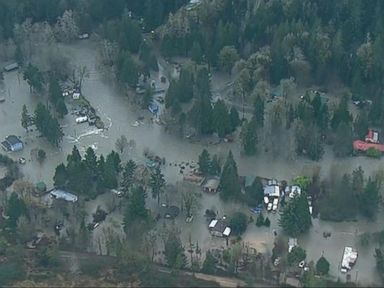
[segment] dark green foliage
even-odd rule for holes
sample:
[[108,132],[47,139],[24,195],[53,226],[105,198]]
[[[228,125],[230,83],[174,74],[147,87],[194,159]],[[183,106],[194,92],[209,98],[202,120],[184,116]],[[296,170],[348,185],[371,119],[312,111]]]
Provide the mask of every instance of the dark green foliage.
[[128,193],[133,183],[134,179],[134,175],[136,168],[137,167],[135,162],[133,160],[129,160],[126,164],[123,169],[121,185],[122,189],[123,192]]
[[217,155],[215,154],[212,158],[212,160],[210,164],[210,172],[208,172],[212,175],[216,175],[216,176],[220,175],[221,171],[221,164],[219,160]]
[[59,258],[57,247],[51,246],[40,247],[39,249],[36,256],[38,260],[39,265],[43,266],[44,267],[53,267],[58,265],[59,261],[58,256]]
[[31,123],[31,117],[28,113],[28,111],[26,105],[23,105],[22,109],[21,122],[22,127],[27,130]]
[[232,152],[230,151],[228,155],[225,163],[223,169],[220,180],[220,196],[224,201],[231,200],[235,200],[241,198],[241,192],[236,162],[234,161]]
[[230,117],[229,116],[227,108],[223,100],[219,100],[215,103],[213,111],[213,126],[219,137],[222,138],[232,130]]
[[210,173],[211,169],[211,161],[209,152],[205,149],[204,149],[200,155],[198,160],[199,170],[203,175],[207,175]]
[[263,185],[260,177],[256,177],[250,187],[246,187],[245,193],[246,201],[249,206],[253,206],[253,207],[263,203],[264,193]]
[[271,224],[269,219],[270,218],[266,217],[264,222],[264,226],[266,227],[270,227],[270,223]]
[[350,155],[352,152],[352,144],[353,138],[352,129],[350,123],[351,122],[341,122],[337,128],[336,131],[334,146],[333,145],[335,156],[340,157],[344,157]]
[[138,80],[139,73],[138,68],[131,55],[128,51],[121,51],[118,57],[117,68],[117,77],[122,83],[127,84],[132,87],[136,87]]
[[250,122],[246,121],[243,122],[243,124],[241,132],[241,141],[243,150],[246,156],[247,155],[252,155],[256,154],[257,149],[256,146],[257,143],[256,120],[255,118],[252,118]]
[[352,121],[352,117],[348,110],[348,98],[344,97],[340,102],[337,108],[334,112],[333,116],[331,120],[331,125],[332,129],[336,132],[337,135],[337,130],[340,124],[343,123],[348,125]]
[[165,188],[165,183],[164,176],[161,172],[160,168],[157,166],[154,171],[151,175],[151,177],[149,185],[151,187],[152,195],[153,198],[157,198],[158,202],[159,205],[160,203],[160,196],[163,192],[164,186]]
[[229,113],[231,132],[235,131],[238,126],[239,126],[241,122],[240,121],[239,114],[237,110],[234,106],[232,106]]
[[194,61],[198,64],[200,64],[202,60],[202,56],[203,56],[201,47],[199,43],[198,42],[194,42],[190,52],[190,56],[193,61]]
[[328,274],[330,266],[329,262],[327,261],[325,257],[321,256],[323,257],[318,258],[320,259],[316,262],[316,270],[318,274],[324,275]]
[[358,139],[364,139],[365,135],[366,136],[368,129],[368,124],[369,124],[368,120],[368,116],[366,112],[364,110],[359,113],[354,122],[354,130],[355,134],[360,138]]
[[151,70],[158,71],[158,65],[156,57],[154,54],[154,53],[146,41],[143,41],[140,47],[139,54],[139,58],[144,64],[145,70]]
[[319,210],[321,219],[325,220],[336,221],[350,220],[355,218],[358,211],[358,206],[357,197],[353,197],[351,191],[353,191],[350,175],[346,174],[340,179],[334,180],[329,183],[329,188],[328,186],[324,189],[322,198],[319,202]]
[[63,118],[64,115],[68,114],[68,111],[66,106],[62,95],[62,91],[57,78],[53,73],[50,77],[49,82],[49,89],[48,93],[50,101],[52,102],[60,118]]
[[11,262],[7,262],[0,264],[0,285],[5,286],[11,285],[11,283],[15,282],[18,280],[22,280],[25,275],[25,270],[22,264],[23,263],[18,263],[13,261]]
[[40,149],[39,148],[37,155],[37,159],[39,163],[45,162],[44,161],[46,158],[46,152],[44,150]]
[[292,266],[297,264],[306,258],[306,251],[302,248],[298,246],[294,247],[293,247],[291,251],[288,255],[288,264]]
[[299,235],[308,231],[311,226],[311,216],[309,212],[309,208],[306,196],[306,193],[301,192],[301,195],[297,195],[286,204],[280,214],[279,224],[283,229],[285,233],[292,237],[296,237]]
[[259,227],[263,226],[265,221],[264,218],[263,214],[261,213],[260,213],[257,218],[256,221],[256,226]]
[[17,227],[17,222],[20,216],[23,215],[27,215],[27,209],[25,204],[23,200],[20,198],[18,196],[15,192],[13,192],[7,202],[6,207],[6,215],[10,217],[7,221],[7,226],[12,229],[16,229]]
[[25,70],[23,75],[23,79],[26,80],[29,86],[31,91],[41,92],[43,88],[44,80],[43,75],[36,66],[31,65],[33,64],[28,64],[28,65]]
[[366,152],[366,156],[373,158],[376,158],[377,159],[381,157],[382,156],[382,152],[378,150],[373,147],[369,147],[371,148],[368,148]]
[[148,212],[145,206],[145,200],[147,196],[142,186],[136,186],[131,189],[131,192],[124,215],[124,229],[127,231],[134,221],[146,221],[148,218]]
[[254,118],[258,127],[263,127],[264,125],[264,113],[265,109],[264,100],[259,96],[257,96],[257,97],[254,104]]
[[376,268],[379,273],[382,278],[384,275],[384,256],[382,250],[378,248],[376,248],[375,251],[375,256],[374,254],[376,261]]
[[175,232],[177,231],[170,231],[165,242],[165,248],[164,253],[166,261],[168,265],[169,266],[173,268],[179,269],[185,267],[186,263],[186,258],[184,254],[184,249],[178,233]]
[[65,165],[62,163],[56,167],[54,178],[53,177],[54,182],[54,186],[59,188],[65,186],[68,178],[68,176]]
[[231,229],[231,233],[235,235],[240,235],[244,233],[247,227],[247,217],[244,213],[240,212],[236,212],[231,217],[229,225]]
[[299,120],[295,128],[296,148],[296,153],[299,155],[306,155],[311,159],[316,161],[320,160],[323,154],[324,154],[324,150],[320,132],[318,128],[312,124],[306,125],[303,121]]
[[203,273],[208,274],[215,274],[216,270],[216,265],[217,261],[210,251],[207,251],[205,260],[204,260],[202,269],[201,270]]
[[365,187],[362,193],[361,194],[359,201],[360,211],[362,215],[370,219],[374,218],[378,209],[380,201],[380,187],[377,179],[373,180],[369,177]]
[[35,124],[37,128],[41,133],[41,134],[47,138],[48,142],[49,142],[53,145],[58,146],[62,140],[63,134],[62,130],[56,118],[53,117],[47,108],[43,104],[39,103],[35,111]]

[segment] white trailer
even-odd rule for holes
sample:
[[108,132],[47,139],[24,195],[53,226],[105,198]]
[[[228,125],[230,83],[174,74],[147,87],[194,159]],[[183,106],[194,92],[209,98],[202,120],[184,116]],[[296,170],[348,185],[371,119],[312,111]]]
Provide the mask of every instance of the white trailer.
[[86,116],[82,116],[84,117],[80,117],[76,118],[76,123],[79,124],[83,123],[88,121],[88,117]]

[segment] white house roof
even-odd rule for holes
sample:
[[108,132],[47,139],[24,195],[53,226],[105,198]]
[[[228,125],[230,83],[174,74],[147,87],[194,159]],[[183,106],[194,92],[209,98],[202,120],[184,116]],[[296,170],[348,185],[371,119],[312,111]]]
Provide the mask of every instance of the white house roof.
[[209,225],[209,228],[214,228],[216,225],[218,221],[218,220],[215,219],[211,221]]
[[353,248],[351,247],[345,247],[341,265],[342,270],[343,268],[347,270],[347,271],[351,270],[352,267],[355,263],[357,259],[358,255],[357,251],[353,250]]
[[230,227],[226,227],[223,233],[224,236],[229,236],[231,232],[231,228]]
[[76,195],[69,193],[65,191],[56,189],[56,190],[51,191],[50,194],[51,195],[57,199],[62,199],[66,201],[72,202],[76,202],[78,199],[78,197]]
[[268,185],[264,187],[264,194],[265,196],[274,197],[280,197],[280,190],[279,186],[277,186],[273,185],[273,186]]

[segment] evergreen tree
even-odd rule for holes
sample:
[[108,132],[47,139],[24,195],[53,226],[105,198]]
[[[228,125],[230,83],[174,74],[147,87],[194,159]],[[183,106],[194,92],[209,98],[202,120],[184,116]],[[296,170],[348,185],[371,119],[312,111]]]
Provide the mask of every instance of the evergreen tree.
[[30,114],[29,116],[28,111],[26,105],[24,104],[22,108],[21,123],[22,127],[27,130],[28,130],[28,129],[30,122]]
[[240,136],[243,150],[246,155],[252,155],[256,154],[257,149],[256,148],[257,140],[256,127],[256,123],[255,118],[252,118],[250,122],[244,121],[243,124]]
[[228,156],[224,165],[220,180],[220,197],[225,201],[233,199],[234,200],[241,198],[241,191],[238,173],[237,170],[237,166],[233,158],[233,154],[230,150]]
[[35,124],[37,128],[42,134],[44,136],[45,136],[50,143],[56,146],[58,146],[61,141],[62,141],[63,133],[61,128],[56,118],[52,117],[51,113],[48,110],[43,104],[39,103],[36,108],[35,113]]
[[55,174],[53,179],[54,181],[54,186],[57,187],[65,187],[68,177],[65,165],[62,163],[58,165],[55,170]]
[[351,126],[349,122],[340,122],[336,130],[334,146],[333,147],[334,152],[337,157],[345,157],[351,154],[352,152],[352,147],[353,137],[352,130]]
[[38,92],[42,91],[44,82],[43,74],[41,72],[36,66],[34,66],[30,63],[29,63],[25,70],[23,75],[23,79],[27,81],[28,85],[30,86],[30,90],[31,92],[35,91]]
[[254,118],[258,127],[263,127],[264,125],[264,113],[265,109],[264,100],[259,96],[257,96],[255,100],[254,109]]
[[129,160],[126,164],[123,169],[122,180],[121,185],[123,192],[128,193],[133,183],[134,179],[134,175],[136,168],[137,167],[135,162],[133,160]]
[[206,254],[206,257],[203,263],[202,272],[208,274],[215,274],[216,270],[216,265],[217,261],[210,251],[208,250]]
[[226,105],[225,104],[222,100],[218,100],[215,104],[213,111],[213,124],[214,128],[218,134],[219,137],[222,138],[228,133],[229,133],[231,129],[231,125],[229,116]]
[[377,180],[373,180],[369,177],[368,180],[363,192],[359,198],[361,198],[359,200],[360,210],[363,215],[364,216],[370,219],[374,218],[377,212],[380,200],[379,187],[378,181]]
[[138,81],[138,69],[132,57],[129,52],[121,52],[118,58],[119,58],[117,64],[117,73],[118,79],[124,83],[125,83],[132,87],[136,87],[136,85]]
[[202,152],[199,156],[198,163],[199,167],[199,171],[204,175],[208,175],[210,173],[211,165],[210,155],[208,151],[205,149],[204,148]]
[[238,126],[240,125],[240,121],[239,114],[237,110],[234,106],[232,106],[230,112],[229,116],[230,120],[230,130],[231,132],[235,131]]
[[354,122],[354,129],[355,133],[359,138],[360,139],[364,139],[365,135],[366,136],[368,129],[368,124],[369,124],[368,120],[368,116],[365,110],[361,111],[360,111]]
[[229,227],[230,225],[231,231],[234,235],[239,235],[243,234],[246,230],[247,226],[247,217],[244,213],[240,212],[237,212],[231,217]]
[[247,203],[250,206],[256,206],[263,203],[264,195],[264,191],[262,182],[260,177],[256,177],[250,187],[246,187],[245,193],[246,197]]
[[9,218],[7,219],[7,223],[8,227],[12,229],[16,229],[18,220],[21,215],[27,215],[27,211],[26,206],[23,200],[20,198],[18,196],[15,192],[12,192],[11,195],[6,204],[6,213]]
[[318,258],[320,259],[316,262],[316,270],[319,274],[323,275],[327,275],[329,271],[330,265],[326,258],[322,256],[322,257]]
[[310,228],[311,224],[311,219],[306,193],[302,192],[301,195],[297,195],[290,201],[285,206],[282,211],[280,215],[279,224],[287,234],[291,237],[296,237],[305,232]]
[[221,171],[221,165],[217,155],[215,154],[212,158],[212,160],[210,164],[210,170],[209,174],[214,175],[220,175]]
[[142,186],[136,186],[131,189],[131,192],[130,197],[127,204],[126,210],[124,214],[124,218],[123,222],[124,228],[127,231],[134,221],[141,220],[146,221],[148,218],[148,212],[145,206],[146,193]]
[[158,202],[159,205],[160,203],[160,196],[163,192],[164,186],[165,188],[165,183],[164,176],[161,172],[160,168],[157,166],[154,171],[151,175],[151,177],[149,185],[151,187],[152,191],[152,196],[153,198],[157,198]]
[[179,269],[185,267],[186,263],[186,258],[184,254],[184,249],[182,245],[182,243],[178,234],[174,231],[170,231],[165,242],[165,246],[164,253],[166,261],[168,265],[169,266],[173,268],[177,268]]
[[193,45],[190,52],[191,59],[197,63],[198,64],[200,64],[202,60],[202,56],[203,56],[201,47],[199,43],[195,41],[193,44]]

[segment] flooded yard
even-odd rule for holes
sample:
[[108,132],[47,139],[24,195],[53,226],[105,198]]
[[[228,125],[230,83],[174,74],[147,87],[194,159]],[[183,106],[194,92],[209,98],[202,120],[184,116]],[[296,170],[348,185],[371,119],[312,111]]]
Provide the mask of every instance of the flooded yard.
[[[84,80],[82,91],[105,123],[106,129],[101,130],[86,124],[76,124],[74,116],[70,114],[60,121],[65,135],[60,149],[56,149],[49,145],[44,138],[39,138],[36,131],[27,133],[21,126],[21,113],[23,104],[26,104],[31,114],[39,101],[46,102],[38,95],[31,95],[27,84],[17,72],[5,73],[6,102],[0,104],[0,140],[11,134],[19,136],[25,142],[25,149],[20,152],[8,154],[15,160],[22,156],[28,161],[21,169],[26,178],[34,183],[41,180],[45,181],[50,188],[53,184],[53,177],[56,165],[66,161],[67,154],[71,152],[73,145],[77,145],[81,153],[89,147],[93,147],[98,155],[108,153],[115,148],[115,140],[122,135],[136,142],[136,148],[127,151],[122,159],[132,158],[139,163],[144,163],[143,150],[149,149],[161,157],[165,157],[166,161],[164,172],[167,183],[174,183],[183,180],[178,167],[168,164],[196,161],[203,148],[224,158],[231,149],[237,162],[240,175],[257,175],[265,177],[290,180],[300,174],[309,174],[317,167],[321,167],[320,173],[327,176],[332,167],[336,166],[339,171],[350,172],[361,164],[367,176],[383,167],[382,162],[363,157],[352,157],[340,160],[334,158],[328,150],[321,161],[317,163],[301,159],[292,160],[276,159],[268,154],[261,153],[254,157],[241,157],[239,143],[226,143],[208,146],[201,143],[189,143],[184,139],[165,133],[163,127],[151,121],[151,115],[148,111],[137,108],[112,82],[105,80],[97,66],[97,51],[91,42],[85,41],[66,48],[68,55],[76,65],[86,65],[90,72],[90,78]],[[309,233],[299,239],[299,243],[307,250],[307,259],[316,261],[323,254],[331,262],[331,274],[345,281],[345,274],[340,274],[338,268],[345,245],[357,246],[357,235],[364,232],[381,230],[383,226],[383,218],[382,214],[374,224],[363,221],[348,223],[332,223],[315,220]],[[217,195],[202,194],[200,212],[196,214],[192,223],[185,223],[185,216],[181,215],[174,221],[182,230],[181,236],[186,244],[191,237],[192,242],[198,242],[203,251],[216,247],[225,247],[225,240],[212,237],[208,231],[208,224],[203,214],[206,209],[213,209],[218,212],[219,216],[230,215],[235,211],[248,209],[235,203],[222,203]],[[273,228],[279,233],[278,213],[270,216],[271,228],[259,228],[252,223],[242,238],[261,252],[270,252],[273,246]],[[352,279],[357,278],[360,283],[380,283],[375,271],[375,262],[372,249],[360,252],[356,267],[351,271]],[[113,226],[122,233],[121,227],[122,217],[116,210],[95,231],[94,239],[99,237],[105,227]],[[102,196],[86,204],[89,218],[98,205],[103,206],[111,195]],[[45,162],[41,165],[32,157],[34,149],[43,149],[48,153]],[[148,195],[148,206],[154,208],[158,203]],[[142,124],[136,127],[131,126],[141,116],[145,117]],[[332,236],[326,239],[321,236],[324,231],[332,232]],[[158,79],[159,75],[153,76]]]

